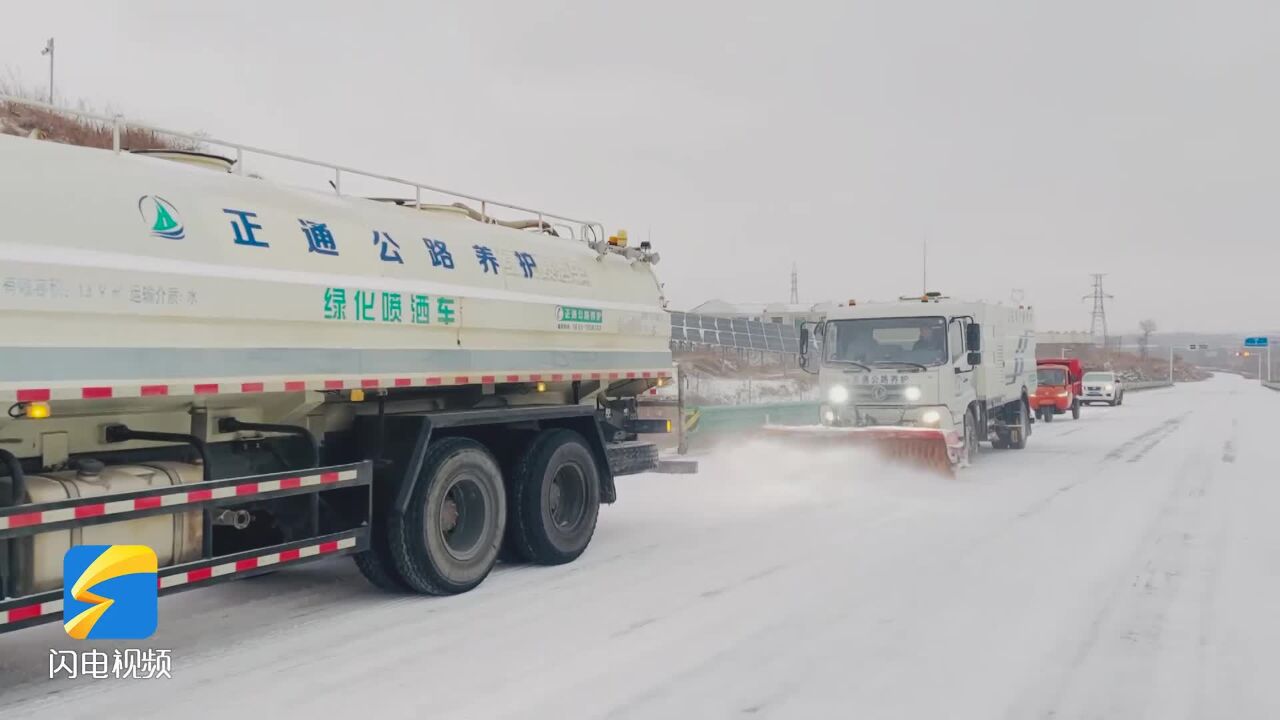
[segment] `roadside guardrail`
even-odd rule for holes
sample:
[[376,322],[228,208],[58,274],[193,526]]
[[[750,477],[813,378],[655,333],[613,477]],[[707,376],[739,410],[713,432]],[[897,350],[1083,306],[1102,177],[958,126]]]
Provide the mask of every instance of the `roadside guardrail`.
[[1175,383],[1167,380],[1161,380],[1159,381],[1149,381],[1127,382],[1123,384],[1124,389],[1134,391],[1170,387]]

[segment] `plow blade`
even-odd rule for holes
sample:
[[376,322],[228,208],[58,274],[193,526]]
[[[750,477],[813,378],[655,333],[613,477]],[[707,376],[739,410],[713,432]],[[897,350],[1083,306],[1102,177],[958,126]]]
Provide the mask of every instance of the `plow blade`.
[[763,429],[764,437],[783,440],[789,444],[793,443],[821,447],[865,447],[892,461],[949,475],[953,475],[962,458],[963,441],[958,432],[929,428],[893,427],[869,427],[789,426],[767,425]]

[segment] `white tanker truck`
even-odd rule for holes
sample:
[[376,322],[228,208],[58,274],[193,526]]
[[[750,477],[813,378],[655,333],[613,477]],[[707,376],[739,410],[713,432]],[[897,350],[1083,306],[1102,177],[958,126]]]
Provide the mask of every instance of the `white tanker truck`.
[[[467,591],[485,579],[499,556],[543,565],[573,561],[593,538],[599,505],[616,500],[614,476],[653,469],[657,450],[636,435],[664,430],[634,416],[635,397],[673,377],[668,320],[651,249],[606,236],[602,226],[466,196],[466,206],[422,203],[436,189],[406,181],[407,197],[395,200],[354,197],[341,190],[358,175],[393,180],[307,160],[332,172],[332,188],[319,192],[280,185],[243,174],[246,153],[300,160],[229,143],[234,159],[190,153],[132,153],[118,149],[113,152],[0,135],[0,408],[0,549],[0,632],[63,618],[63,554],[75,545],[143,544],[156,551],[161,594],[328,556],[350,553],[371,583],[391,591],[446,595]],[[515,211],[529,219],[498,222],[492,214]]]

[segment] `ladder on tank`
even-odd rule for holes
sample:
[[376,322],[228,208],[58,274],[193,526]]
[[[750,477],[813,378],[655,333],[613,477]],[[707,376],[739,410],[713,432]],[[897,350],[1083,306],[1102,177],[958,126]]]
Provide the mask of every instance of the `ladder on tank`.
[[[609,238],[601,222],[576,218],[451,190],[411,180],[371,172],[196,134],[187,133],[127,120],[120,114],[108,116],[77,109],[59,107],[45,102],[0,94],[0,105],[9,104],[24,106],[101,123],[111,131],[112,150],[118,154],[122,152],[122,139],[130,131],[139,131],[180,139],[196,145],[214,145],[235,150],[230,172],[244,175],[246,155],[257,155],[326,170],[333,173],[328,185],[340,196],[344,195],[342,188],[344,177],[359,177],[406,186],[414,191],[413,199],[393,200],[399,204],[423,209],[441,206],[423,202],[423,192],[432,193],[455,199],[455,204],[442,206],[469,210],[468,214],[482,222],[518,228],[536,227],[541,231],[551,228],[564,229],[571,239],[582,241],[602,253],[608,249]],[[526,216],[525,220],[499,220],[490,213],[494,210],[509,211]],[[456,201],[464,200],[479,204],[478,213]],[[364,198],[385,201],[389,198]]]

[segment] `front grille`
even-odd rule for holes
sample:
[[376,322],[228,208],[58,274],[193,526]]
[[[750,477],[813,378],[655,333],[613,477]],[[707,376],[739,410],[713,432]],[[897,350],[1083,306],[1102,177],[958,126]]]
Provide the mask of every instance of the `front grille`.
[[[853,398],[860,404],[871,403],[888,404],[905,402],[904,391],[906,386],[870,385],[863,385],[854,387]],[[877,390],[881,391],[881,394],[877,394]]]

